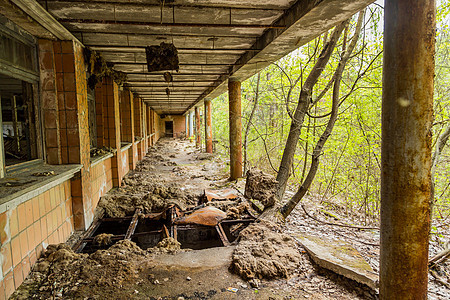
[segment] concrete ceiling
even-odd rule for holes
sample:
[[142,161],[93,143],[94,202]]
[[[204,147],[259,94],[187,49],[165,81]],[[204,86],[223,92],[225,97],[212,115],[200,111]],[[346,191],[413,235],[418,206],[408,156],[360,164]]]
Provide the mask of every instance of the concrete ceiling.
[[[87,1],[67,0],[63,1],[47,0],[38,2],[60,23],[86,46],[99,51],[107,61],[115,63],[114,69],[128,73],[128,86],[159,113],[170,114],[181,114],[206,98],[214,98],[226,91],[227,78],[233,77],[238,80],[244,80],[275,61],[362,9],[375,0],[198,0],[165,0],[162,6],[162,0],[91,0]],[[172,72],[174,81],[167,86],[161,72],[147,72],[145,53],[145,46],[158,45],[162,42],[171,42],[178,48],[180,63],[180,72]],[[171,92],[169,98],[164,91],[168,86]],[[14,0],[11,2],[26,2]]]

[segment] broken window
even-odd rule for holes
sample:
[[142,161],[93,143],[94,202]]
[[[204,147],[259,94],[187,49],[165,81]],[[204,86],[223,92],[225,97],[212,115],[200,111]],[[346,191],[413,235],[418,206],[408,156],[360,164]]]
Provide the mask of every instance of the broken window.
[[42,143],[37,96],[39,76],[37,71],[36,48],[36,42],[32,36],[19,29],[7,19],[0,15],[0,96],[1,114],[0,125],[2,129],[2,135],[0,139],[0,177],[4,177],[6,168],[21,163],[43,157],[42,152]]
[[6,166],[17,164],[37,158],[37,151],[36,130],[34,113],[34,109],[31,84],[25,82],[17,79],[0,74],[0,89],[2,120],[3,146],[5,162]]

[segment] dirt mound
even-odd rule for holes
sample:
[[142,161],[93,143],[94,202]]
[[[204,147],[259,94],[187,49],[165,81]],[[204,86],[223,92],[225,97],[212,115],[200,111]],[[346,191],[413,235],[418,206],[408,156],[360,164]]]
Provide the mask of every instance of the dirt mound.
[[255,278],[261,279],[286,278],[297,268],[301,259],[301,255],[293,238],[281,232],[277,226],[268,222],[255,223],[250,225],[240,233],[240,241],[232,256],[232,263],[229,269],[236,273],[246,280],[251,280]]
[[210,160],[214,158],[214,154],[208,153],[201,153],[197,155],[196,159],[199,160]]
[[259,170],[254,168],[247,171],[247,177],[244,196],[249,199],[254,199],[259,201],[264,205],[265,209],[274,205],[276,201],[276,197],[275,197],[277,185],[278,183],[274,177]]
[[242,217],[250,206],[249,205],[247,202],[243,202],[234,206],[229,207],[227,211],[226,210],[227,219],[241,219]]
[[93,288],[107,292],[123,285],[136,279],[140,270],[150,266],[148,253],[137,246],[134,242],[127,240],[121,240],[107,250],[100,250],[89,255],[85,254],[75,254],[66,244],[50,245],[34,267],[32,272],[27,279],[13,295],[11,299],[84,299]]
[[181,243],[180,243],[172,237],[167,237],[169,238],[165,238],[158,243],[156,247],[151,248],[147,249],[148,252],[154,254],[161,253],[165,253],[174,254],[179,251],[180,251],[181,247]]
[[94,241],[93,239],[94,244],[95,244],[101,247],[108,246],[112,244],[112,240],[113,234],[103,233],[94,237]]
[[102,197],[99,203],[99,207],[103,209],[106,217],[121,217],[133,215],[134,211],[140,208],[142,213],[162,212],[171,205],[174,204],[183,209],[188,205],[195,205],[198,201],[199,195],[194,195],[187,193],[174,184],[160,183],[155,183],[140,186],[136,186],[137,189],[141,189],[145,186],[145,191],[139,190],[137,193],[133,186],[124,186]]

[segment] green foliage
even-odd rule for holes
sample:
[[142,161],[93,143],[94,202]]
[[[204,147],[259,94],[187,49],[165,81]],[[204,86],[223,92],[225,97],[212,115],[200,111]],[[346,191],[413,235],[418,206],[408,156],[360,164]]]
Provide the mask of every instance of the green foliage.
[[[365,25],[353,55],[344,72],[340,90],[341,102],[339,116],[331,136],[324,149],[319,170],[309,191],[320,197],[324,204],[338,205],[348,213],[363,212],[367,219],[377,220],[379,215],[380,191],[381,121],[383,27],[383,11],[379,6],[371,5],[366,12]],[[259,103],[250,127],[248,141],[248,161],[251,166],[255,166],[275,175],[279,165],[291,123],[288,111],[293,112],[296,106],[301,87],[320,53],[325,38],[332,32],[319,37],[288,55],[261,71],[259,95]],[[449,62],[450,30],[449,23],[450,15],[449,0],[444,0],[439,3],[437,18],[438,24],[436,54],[435,111],[434,141],[450,119],[450,69]],[[326,125],[331,107],[332,87],[324,95],[311,110],[305,120],[297,150],[294,157],[293,173],[289,183],[293,191],[301,184],[308,169],[313,148]],[[214,138],[219,141],[219,152],[228,158],[228,101],[226,93],[213,101]],[[450,150],[445,148],[436,172],[436,188],[437,210],[450,206],[450,182],[447,178],[450,170]],[[242,83],[242,112],[243,134],[255,99],[256,75]],[[312,100],[317,99],[332,77],[340,58],[344,42],[341,37],[340,45],[336,49],[313,92]],[[356,21],[355,15],[348,30],[350,40]],[[313,116],[326,116],[319,119]]]

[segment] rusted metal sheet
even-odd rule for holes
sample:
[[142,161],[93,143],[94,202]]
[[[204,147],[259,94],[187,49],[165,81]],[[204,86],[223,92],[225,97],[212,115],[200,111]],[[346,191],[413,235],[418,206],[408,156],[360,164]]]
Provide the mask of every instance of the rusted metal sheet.
[[435,34],[435,1],[431,0],[410,1],[406,0],[391,0],[385,2],[385,24],[382,114],[382,158],[381,181],[381,241],[380,264],[380,299],[427,299],[427,283],[428,243],[430,224],[431,170],[431,132],[433,108],[433,89]]
[[217,201],[224,200],[234,200],[238,198],[238,193],[235,189],[229,188],[227,189],[217,190],[213,190],[205,189],[204,194],[205,197],[207,202],[208,202],[215,200],[219,200]]
[[229,94],[229,121],[230,131],[229,135],[230,143],[230,179],[235,180],[242,177],[242,132],[241,109],[241,82],[235,81],[230,80],[228,84]]
[[178,225],[184,224],[193,224],[209,226],[215,226],[222,220],[226,217],[226,213],[221,210],[211,206],[206,206],[208,207],[201,208],[186,216],[179,218],[173,222]]
[[212,113],[211,108],[212,110],[211,100],[206,100],[204,101],[205,121],[205,140],[206,152],[209,153],[213,153],[213,144],[212,123]]

